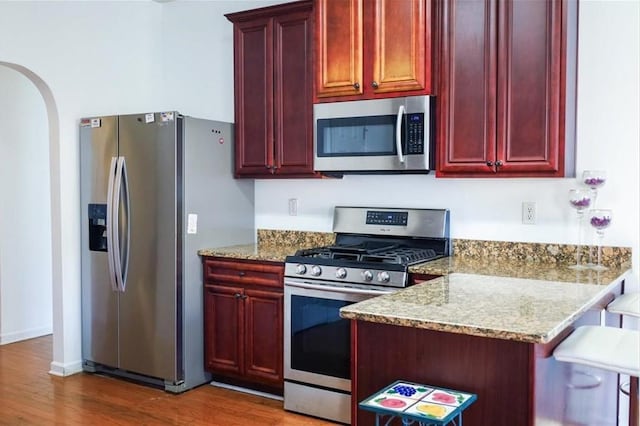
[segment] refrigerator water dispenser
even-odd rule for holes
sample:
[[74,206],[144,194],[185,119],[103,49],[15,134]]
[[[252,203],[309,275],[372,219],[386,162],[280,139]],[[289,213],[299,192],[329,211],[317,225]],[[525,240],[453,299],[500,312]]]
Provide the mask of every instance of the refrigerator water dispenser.
[[89,250],[107,252],[106,226],[107,204],[88,204]]

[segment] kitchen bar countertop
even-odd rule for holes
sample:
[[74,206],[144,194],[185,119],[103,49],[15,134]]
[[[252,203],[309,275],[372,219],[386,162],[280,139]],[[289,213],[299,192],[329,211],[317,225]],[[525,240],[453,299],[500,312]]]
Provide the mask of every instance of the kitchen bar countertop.
[[381,296],[343,307],[340,311],[342,318],[455,333],[541,344],[549,342],[615,288],[629,273],[630,269],[621,268],[609,272],[610,276],[618,275],[605,281],[595,279],[593,283],[509,277],[462,273],[455,272],[405,289],[395,293]]

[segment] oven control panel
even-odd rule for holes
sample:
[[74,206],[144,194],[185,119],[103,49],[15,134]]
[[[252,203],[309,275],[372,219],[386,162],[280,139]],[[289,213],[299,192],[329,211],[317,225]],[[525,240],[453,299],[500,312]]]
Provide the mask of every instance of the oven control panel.
[[408,212],[404,211],[387,211],[371,210],[367,210],[366,217],[366,224],[371,225],[379,225],[402,226],[407,226],[408,220]]

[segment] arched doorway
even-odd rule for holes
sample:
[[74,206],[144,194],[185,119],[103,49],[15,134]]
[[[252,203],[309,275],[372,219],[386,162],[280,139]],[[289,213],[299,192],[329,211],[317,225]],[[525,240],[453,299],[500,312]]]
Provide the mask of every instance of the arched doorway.
[[[5,67],[5,71],[12,70],[30,81],[36,88],[43,100],[47,128],[43,137],[48,141],[36,148],[42,150],[47,150],[46,156],[49,160],[44,173],[48,173],[48,188],[39,188],[44,192],[48,192],[49,197],[41,197],[49,200],[38,206],[35,199],[22,200],[21,208],[39,208],[49,215],[47,242],[50,246],[47,252],[50,256],[49,269],[51,292],[51,306],[53,341],[53,359],[63,359],[62,337],[58,331],[62,329],[62,325],[61,250],[60,182],[59,137],[59,121],[57,107],[52,93],[45,81],[26,67],[16,64],[0,61],[0,67]],[[17,185],[20,177],[25,178],[33,165],[28,162],[29,154],[24,152],[19,152],[16,158],[23,160],[24,164],[14,166],[14,172],[24,173],[12,183]],[[51,374],[64,375],[64,369],[56,370],[56,362],[52,362]],[[18,145],[21,141],[5,141],[4,144]],[[20,237],[20,230],[17,226],[17,234],[12,234],[12,237]],[[24,125],[28,125],[29,117],[26,117]],[[20,257],[31,253],[18,253]]]

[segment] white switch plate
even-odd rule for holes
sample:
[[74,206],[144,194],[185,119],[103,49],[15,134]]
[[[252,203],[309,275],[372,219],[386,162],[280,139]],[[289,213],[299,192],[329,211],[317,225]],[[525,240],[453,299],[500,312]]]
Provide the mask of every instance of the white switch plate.
[[297,198],[292,198],[288,200],[288,211],[290,216],[297,216],[298,208],[298,202]]
[[196,234],[197,232],[197,214],[188,214],[187,233],[188,234]]
[[522,224],[536,224],[536,202],[522,202]]

